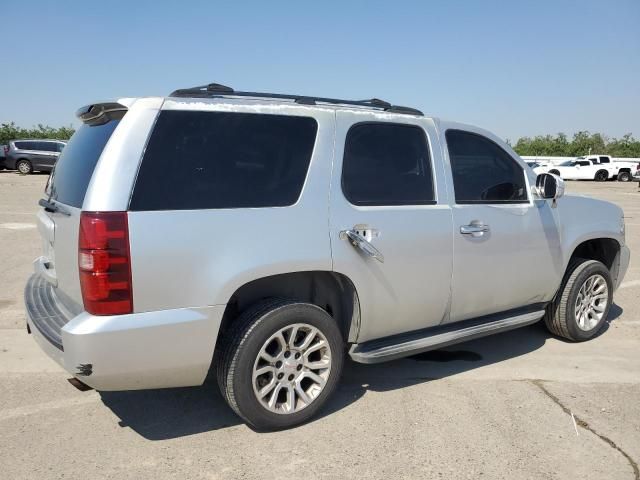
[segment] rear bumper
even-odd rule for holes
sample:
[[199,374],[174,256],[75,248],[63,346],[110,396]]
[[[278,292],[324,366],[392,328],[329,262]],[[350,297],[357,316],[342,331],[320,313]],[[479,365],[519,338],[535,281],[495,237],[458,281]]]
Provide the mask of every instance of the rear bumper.
[[[111,316],[94,316],[84,312],[72,317],[68,312],[63,312],[64,319],[57,318],[57,323],[64,322],[60,329],[61,346],[57,346],[43,324],[47,312],[53,317],[59,314],[52,306],[56,303],[55,292],[50,288],[53,298],[42,297],[47,288],[39,282],[39,275],[34,275],[27,285],[25,292],[28,325],[37,342],[46,353],[72,375],[97,390],[127,390],[189,386],[202,384],[209,370],[219,328],[224,310],[224,305],[195,308],[185,308]],[[37,300],[44,310],[40,312],[29,305],[29,298]]]

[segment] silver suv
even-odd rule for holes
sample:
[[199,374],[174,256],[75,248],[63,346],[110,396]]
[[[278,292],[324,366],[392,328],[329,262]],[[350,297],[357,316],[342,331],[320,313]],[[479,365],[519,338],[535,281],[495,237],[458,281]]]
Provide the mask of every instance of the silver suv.
[[563,195],[562,179],[549,174],[536,175],[512,149],[493,134],[472,126],[442,121],[377,99],[361,101],[241,92],[215,84],[176,91],[166,98],[122,99],[79,109],[78,116],[83,123],[61,155],[46,190],[37,220],[45,249],[25,290],[28,328],[45,351],[81,382],[99,390],[123,390],[200,385],[212,369],[224,396],[235,412],[257,429],[283,429],[310,419],[336,389],[346,353],[355,362],[372,363],[395,359],[544,320],[553,333],[573,341],[588,340],[600,331],[629,262],[621,208],[601,200]]

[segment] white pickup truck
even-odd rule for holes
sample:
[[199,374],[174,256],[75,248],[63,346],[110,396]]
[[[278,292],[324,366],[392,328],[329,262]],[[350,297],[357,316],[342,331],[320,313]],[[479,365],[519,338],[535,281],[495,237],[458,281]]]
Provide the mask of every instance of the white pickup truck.
[[569,160],[556,165],[551,164],[535,167],[534,172],[538,174],[543,173],[550,173],[555,174],[567,180],[589,180],[604,181],[617,178],[620,181],[631,181],[637,168],[637,164],[633,162],[613,162],[610,156],[602,155],[591,155],[577,158],[573,160]]

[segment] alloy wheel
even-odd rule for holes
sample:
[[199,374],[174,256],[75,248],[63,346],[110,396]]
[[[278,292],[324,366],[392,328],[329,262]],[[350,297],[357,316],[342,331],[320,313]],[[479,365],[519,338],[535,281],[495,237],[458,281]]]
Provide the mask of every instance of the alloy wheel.
[[596,274],[587,278],[579,290],[576,300],[574,312],[577,323],[579,328],[584,331],[589,331],[594,329],[601,321],[609,301],[609,291],[606,281],[603,276]]
[[289,414],[297,412],[309,406],[323,391],[331,371],[331,350],[328,341],[319,329],[308,324],[298,323],[281,328],[265,342],[259,352],[253,366],[252,379],[254,393],[260,404],[271,412],[279,414]]

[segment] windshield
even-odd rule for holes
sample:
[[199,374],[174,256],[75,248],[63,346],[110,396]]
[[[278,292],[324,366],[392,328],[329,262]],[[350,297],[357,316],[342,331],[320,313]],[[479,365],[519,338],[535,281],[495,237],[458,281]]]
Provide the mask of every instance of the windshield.
[[568,160],[570,161],[566,161],[559,164],[561,166],[571,166],[575,164],[575,161],[573,160]]

